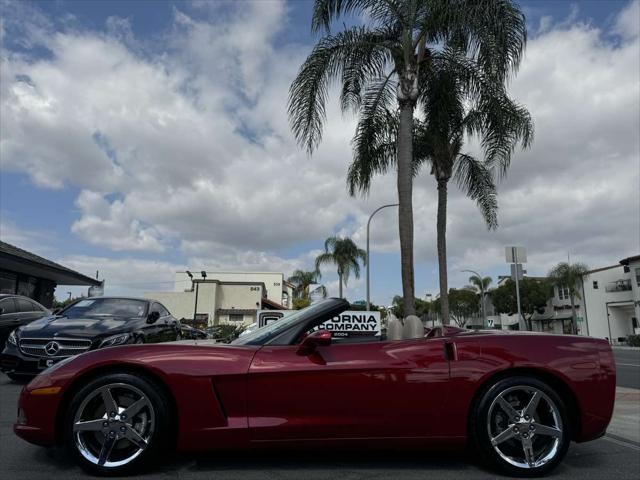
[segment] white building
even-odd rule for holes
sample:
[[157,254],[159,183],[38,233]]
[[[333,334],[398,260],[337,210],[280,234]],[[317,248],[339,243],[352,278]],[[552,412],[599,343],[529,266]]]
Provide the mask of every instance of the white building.
[[584,275],[582,281],[582,298],[581,303],[585,311],[587,331],[582,333],[591,336],[610,339],[611,343],[619,343],[624,342],[627,336],[633,334],[640,334],[640,263],[640,255],[621,260],[619,264],[593,270]]
[[200,273],[192,272],[192,279],[187,271],[176,272],[173,292],[148,292],[146,296],[157,300],[164,304],[176,318],[194,319],[199,323],[210,326],[228,323],[240,325],[248,325],[256,321],[256,311],[264,309],[284,310],[292,308],[293,285],[286,281],[282,273],[266,272],[215,272],[205,271]]

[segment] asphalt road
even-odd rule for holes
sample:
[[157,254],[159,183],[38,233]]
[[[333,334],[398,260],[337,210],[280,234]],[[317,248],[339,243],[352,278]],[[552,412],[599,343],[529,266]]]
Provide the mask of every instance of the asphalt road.
[[640,349],[625,349],[615,348],[613,349],[616,362],[617,384],[619,386],[631,388],[640,389]]
[[[294,452],[221,454],[212,453],[198,456],[177,456],[165,459],[152,471],[142,477],[149,478],[270,480],[315,480],[330,480],[391,479],[491,479],[500,478],[494,473],[478,466],[462,454],[450,453],[313,451],[304,453]],[[0,374],[0,478],[13,479],[45,480],[86,478],[82,471],[67,459],[63,452],[33,446],[17,438],[12,431],[17,399],[21,387]],[[572,444],[564,463],[550,476],[554,479],[599,480],[609,478],[619,480],[640,478],[640,447],[606,437],[586,444]]]

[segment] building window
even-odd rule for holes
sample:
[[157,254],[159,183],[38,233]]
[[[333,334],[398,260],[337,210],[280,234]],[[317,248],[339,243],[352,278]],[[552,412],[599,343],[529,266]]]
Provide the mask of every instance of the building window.
[[0,294],[15,294],[17,286],[17,275],[7,272],[0,272]]
[[593,289],[598,289],[598,281],[593,281]]
[[636,282],[639,288],[640,286],[640,268],[635,268],[635,272]]
[[567,287],[559,286],[557,287],[558,293],[558,297],[560,300],[569,299],[569,290]]
[[21,277],[18,282],[17,294],[20,295],[31,298],[35,298],[37,279],[33,277]]
[[240,314],[229,314],[229,321],[232,322],[243,322],[244,320],[244,315]]

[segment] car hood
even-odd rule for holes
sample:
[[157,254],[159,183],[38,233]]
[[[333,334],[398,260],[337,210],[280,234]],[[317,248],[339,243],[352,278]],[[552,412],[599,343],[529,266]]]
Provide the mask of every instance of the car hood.
[[117,317],[93,317],[71,318],[63,316],[48,316],[30,323],[20,328],[20,336],[35,338],[46,338],[70,336],[71,337],[82,337],[89,338],[102,335],[106,335],[129,331],[132,324],[132,320],[127,318]]

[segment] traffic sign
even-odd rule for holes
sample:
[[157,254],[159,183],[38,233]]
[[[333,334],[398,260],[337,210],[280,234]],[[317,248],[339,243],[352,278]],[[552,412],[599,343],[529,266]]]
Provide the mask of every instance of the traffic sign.
[[525,247],[517,246],[506,246],[505,249],[505,257],[507,263],[527,263],[527,258],[526,251]]

